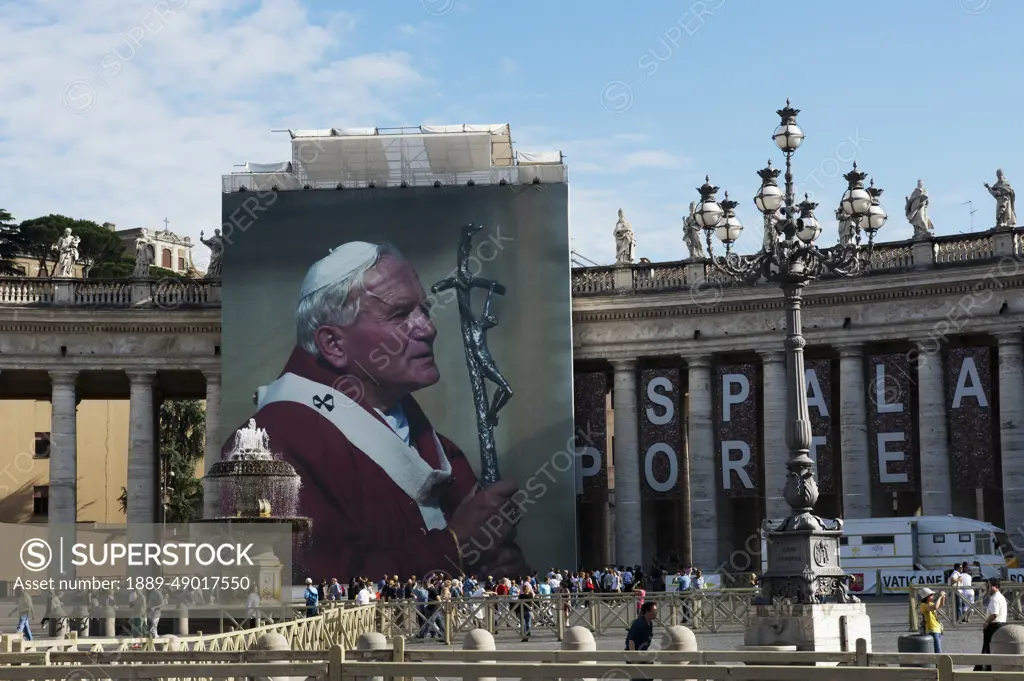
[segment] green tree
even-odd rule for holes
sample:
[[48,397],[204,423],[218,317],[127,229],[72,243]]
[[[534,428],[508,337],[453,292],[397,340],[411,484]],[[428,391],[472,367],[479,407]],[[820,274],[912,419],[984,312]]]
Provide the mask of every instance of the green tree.
[[79,252],[81,259],[85,261],[87,271],[97,263],[118,262],[124,258],[124,245],[116,233],[92,221],[76,219],[61,215],[52,214],[21,222],[18,231],[18,243],[22,254],[35,258],[39,264],[40,276],[52,275],[51,261],[55,265],[57,255],[54,249],[55,244],[64,230],[70,228],[75,236],[80,237]]
[[[135,256],[124,254],[118,259],[112,259],[97,262],[90,270],[88,278],[97,279],[114,279],[131,277],[135,267]],[[156,280],[170,278],[186,279],[188,275],[160,267],[150,266],[150,277]]]
[[16,274],[14,259],[20,254],[19,232],[10,213],[4,209],[0,209],[0,274]]
[[[204,457],[205,437],[205,409],[201,400],[167,400],[162,403],[160,411],[160,470],[165,519],[169,523],[188,523],[197,517],[202,503],[202,483],[196,476],[196,465]],[[123,486],[118,501],[122,514],[127,513],[127,491]]]
[[122,254],[120,258],[98,261],[89,269],[89,278],[96,279],[114,279],[130,277],[134,273],[135,258],[126,254]]

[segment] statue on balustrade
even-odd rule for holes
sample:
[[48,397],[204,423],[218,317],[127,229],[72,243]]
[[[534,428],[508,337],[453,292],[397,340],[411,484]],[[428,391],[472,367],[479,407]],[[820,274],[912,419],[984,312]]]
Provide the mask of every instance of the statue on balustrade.
[[696,205],[696,201],[691,201],[689,207],[689,212],[688,216],[684,218],[684,241],[689,252],[688,259],[705,259],[704,247],[702,243],[702,230],[695,217]]
[[997,205],[996,216],[996,227],[1016,227],[1015,200],[1015,193],[1010,184],[1006,179],[1002,170],[998,168],[996,172],[997,181],[994,185],[984,184],[985,187],[996,200]]
[[906,197],[905,214],[908,221],[914,227],[914,239],[921,239],[931,237],[934,231],[934,226],[928,215],[929,197],[921,179],[919,179],[916,187],[910,196]]
[[224,252],[224,242],[220,229],[215,229],[214,235],[208,240],[204,239],[204,234],[201,230],[200,237],[200,241],[211,250],[211,255],[209,264],[204,278],[207,279],[221,278],[223,250]]
[[74,236],[70,228],[66,228],[63,234],[54,247],[57,252],[57,262],[54,277],[70,278],[75,276],[74,267],[79,258],[79,253],[78,248],[80,241],[80,237]]
[[136,254],[134,271],[132,277],[138,279],[144,279],[149,278],[151,266],[155,263],[155,246],[144,231],[136,240]]
[[634,233],[629,222],[624,216],[624,211],[620,208],[618,211],[618,221],[613,232],[616,242],[616,265],[628,265],[634,262],[636,243]]
[[856,226],[856,221],[844,212],[841,207],[836,209],[835,216],[838,223],[839,242],[841,246],[849,246],[855,244]]

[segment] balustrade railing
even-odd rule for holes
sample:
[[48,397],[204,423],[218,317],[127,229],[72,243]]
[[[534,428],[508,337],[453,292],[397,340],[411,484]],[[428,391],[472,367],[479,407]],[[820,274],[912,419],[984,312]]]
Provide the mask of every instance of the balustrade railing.
[[[139,280],[85,280],[46,278],[0,277],[0,306],[25,307],[40,306],[129,308],[141,307],[178,308],[220,307],[220,281],[187,279]],[[1024,228],[1016,228],[1012,232],[992,230],[980,233],[876,244],[871,257],[871,271],[878,274],[927,269],[936,266],[970,265],[1001,257],[1024,258]],[[684,261],[581,268],[572,269],[571,288],[574,298],[615,293],[648,293],[686,289],[709,284],[736,284],[700,259]]]
[[0,306],[21,307],[142,308],[156,307],[161,309],[220,307],[220,280],[174,279],[149,280],[0,277]]
[[175,281],[171,280],[162,280],[157,282],[153,282],[151,286],[151,297],[155,305],[162,308],[171,308],[189,306],[202,306],[208,303],[210,287],[209,282],[190,280]]
[[24,306],[29,305],[47,305],[53,303],[55,286],[52,279],[0,277],[0,305]]
[[574,268],[572,278],[572,294],[588,294],[609,292],[615,289],[614,268],[608,267]]
[[871,257],[871,271],[880,272],[896,270],[904,270],[913,268],[915,263],[913,249],[909,242],[891,244],[879,244],[874,247]]
[[995,257],[995,250],[992,233],[980,233],[978,234],[962,235],[954,237],[940,237],[935,239],[935,264],[947,264],[969,262],[979,260],[987,260]]
[[668,290],[685,288],[688,283],[685,263],[653,263],[633,266],[633,284],[634,290],[641,291]]
[[93,306],[108,307],[126,307],[131,305],[131,282],[123,280],[74,280],[72,284],[73,305],[85,307]]
[[[925,269],[939,265],[945,266],[970,265],[1001,257],[1024,258],[1024,227],[1009,232],[994,230],[979,233],[875,244],[871,258],[871,272],[880,274]],[[674,262],[633,264],[626,266],[577,268],[572,271],[573,296],[584,296],[628,292],[642,293],[681,289],[709,284],[736,284],[732,279],[711,267],[704,261],[697,259]],[[627,277],[620,276],[620,271],[625,271]]]

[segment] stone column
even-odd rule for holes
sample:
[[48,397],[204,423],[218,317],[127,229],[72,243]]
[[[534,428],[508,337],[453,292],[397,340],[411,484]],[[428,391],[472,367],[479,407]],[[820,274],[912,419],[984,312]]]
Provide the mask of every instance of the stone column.
[[[221,460],[220,423],[221,393],[221,377],[218,371],[203,372],[206,379],[206,405],[204,475],[208,475],[213,465]],[[208,489],[204,482],[203,507],[203,518],[217,517],[219,510],[219,498],[215,489]]]
[[1014,542],[1020,544],[1024,535],[1024,356],[1019,332],[997,335],[998,347],[998,379],[1000,442],[1005,530]]
[[156,447],[156,430],[154,420],[154,387],[156,371],[129,371],[128,375],[130,382],[130,410],[127,488],[128,503],[127,510],[127,523],[132,524],[155,523],[157,518],[157,479],[159,468]]
[[48,520],[50,524],[73,526],[77,520],[77,402],[75,382],[79,374],[75,372],[49,372],[52,386],[51,403],[51,437],[49,481],[49,513]]
[[763,449],[765,485],[765,516],[770,519],[780,519],[788,517],[792,511],[782,495],[787,477],[786,463],[788,459],[788,450],[786,442],[787,416],[787,388],[786,355],[781,351],[761,352],[763,379]]
[[919,485],[922,492],[922,515],[944,516],[953,513],[951,471],[948,442],[948,413],[946,409],[942,348],[932,339],[916,341],[917,350],[918,406],[920,466],[921,475]]
[[843,513],[844,519],[863,519],[872,517],[870,462],[868,439],[865,376],[863,353],[860,346],[852,345],[839,347],[840,365],[839,373],[840,391],[840,408],[839,412]]
[[615,562],[619,564],[639,564],[642,560],[642,523],[639,470],[640,465],[639,452],[637,410],[637,364],[635,360],[616,360],[611,362],[614,370],[614,389],[613,398],[614,420],[614,433],[615,535],[616,539]]
[[713,406],[711,368],[711,359],[709,355],[685,357],[688,368],[688,400],[689,410],[687,447],[690,465],[689,472],[690,481],[692,561],[694,565],[711,568],[719,564],[718,547],[719,541],[716,503],[718,491],[713,423]]

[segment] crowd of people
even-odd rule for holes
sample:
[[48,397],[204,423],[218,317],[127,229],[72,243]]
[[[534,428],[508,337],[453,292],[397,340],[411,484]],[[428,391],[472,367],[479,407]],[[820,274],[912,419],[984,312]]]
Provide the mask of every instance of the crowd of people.
[[[573,595],[631,593],[635,596],[637,611],[642,610],[648,590],[662,591],[665,587],[665,573],[661,574],[656,582],[646,577],[642,568],[637,566],[611,566],[591,571],[573,571],[550,568],[546,574],[535,572],[529,575],[496,578],[492,576],[435,574],[400,579],[398,575],[384,576],[376,581],[365,577],[351,579],[347,585],[340,584],[338,578],[322,579],[317,586],[307,577],[304,598],[308,616],[318,614],[322,603],[334,601],[354,601],[357,606],[379,600],[386,601],[405,600],[415,602],[420,623],[417,638],[444,637],[444,620],[439,616],[441,603],[452,599],[498,597],[516,600],[516,607],[512,610],[521,621],[525,641],[531,636],[534,616],[533,600],[557,594],[569,596]],[[675,578],[681,590],[705,588],[705,581],[701,570],[693,568],[679,569]],[[473,611],[472,616],[480,616],[480,607]],[[568,612],[569,602],[567,598],[564,606]]]
[[315,587],[312,579],[306,579],[308,595],[314,596],[317,602],[348,600],[367,603],[374,600],[414,599],[417,586],[428,589],[433,585],[442,599],[495,595],[517,597],[527,584],[536,596],[557,593],[616,593],[665,590],[666,577],[679,584],[679,590],[704,588],[706,583],[702,570],[691,567],[678,569],[673,577],[662,569],[656,580],[647,577],[640,566],[613,566],[591,571],[574,571],[550,568],[545,576],[535,571],[529,575],[494,577],[489,575],[484,578],[477,575],[453,575],[437,573],[421,577],[412,576],[403,581],[398,575],[386,575],[376,580],[365,577],[353,578],[345,585],[340,584],[338,578],[323,579]]

